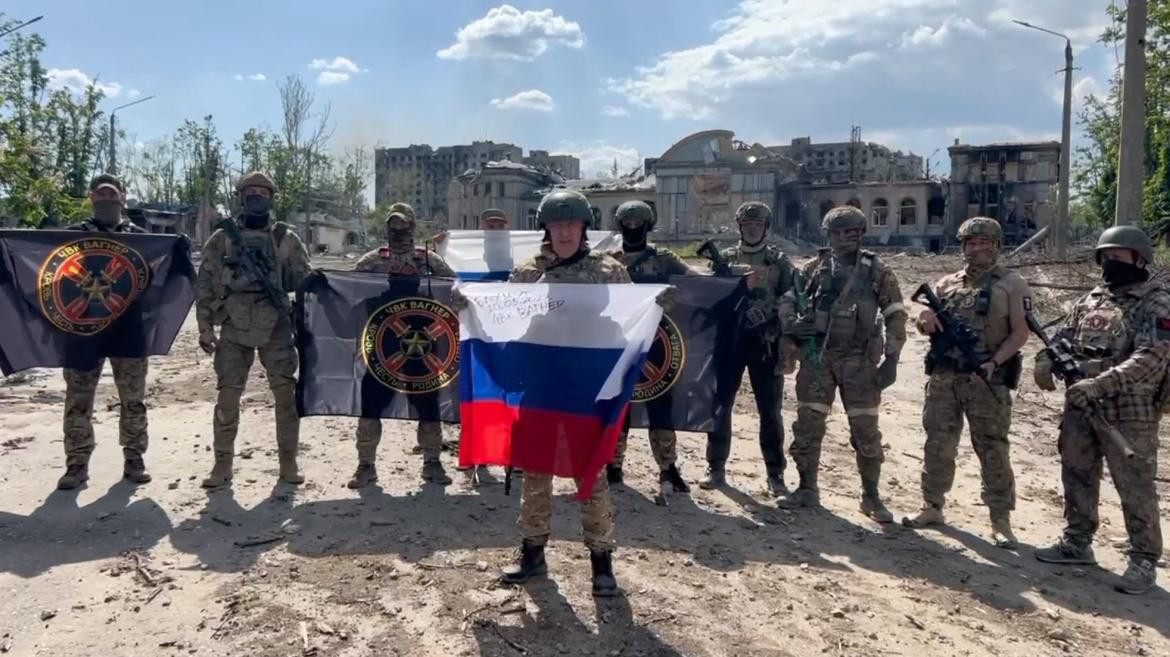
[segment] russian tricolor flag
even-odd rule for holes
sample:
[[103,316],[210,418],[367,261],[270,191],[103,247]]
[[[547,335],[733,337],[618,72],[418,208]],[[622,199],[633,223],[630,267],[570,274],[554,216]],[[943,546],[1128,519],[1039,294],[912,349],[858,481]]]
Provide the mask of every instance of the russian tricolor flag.
[[463,466],[486,464],[503,465],[580,480],[579,499],[588,499],[599,471],[612,459],[640,367],[652,344],[663,311],[654,299],[667,286],[655,285],[545,284],[477,283],[458,287],[470,304],[460,312],[461,352],[460,388],[462,433],[459,463]]
[[[436,250],[456,273],[459,279],[467,281],[502,281],[507,279],[513,267],[539,254],[543,231],[512,231],[452,230],[436,245]],[[617,249],[621,246],[620,235],[604,231],[588,231],[587,238],[592,249],[606,251]]]

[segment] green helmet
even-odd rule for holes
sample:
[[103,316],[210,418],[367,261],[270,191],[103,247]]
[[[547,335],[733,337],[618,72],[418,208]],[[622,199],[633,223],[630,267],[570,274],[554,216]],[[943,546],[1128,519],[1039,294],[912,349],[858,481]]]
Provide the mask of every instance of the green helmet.
[[1095,258],[1100,264],[1102,250],[1110,248],[1123,248],[1132,250],[1147,263],[1153,262],[1154,258],[1153,246],[1147,234],[1141,229],[1135,226],[1123,225],[1110,227],[1104,231],[1099,238],[1095,250]]
[[845,205],[832,208],[823,216],[822,229],[827,232],[837,230],[850,230],[859,229],[864,232],[867,228],[867,222],[865,214],[859,209],[850,205]]
[[547,194],[542,198],[537,211],[537,223],[542,229],[552,223],[570,221],[581,221],[588,227],[593,220],[594,216],[589,202],[585,196],[578,192],[570,190],[557,190]]
[[620,230],[622,220],[628,217],[641,219],[647,226],[647,231],[653,230],[656,221],[656,217],[653,210],[649,204],[639,200],[623,202],[616,210],[615,219],[616,228]]
[[273,195],[279,191],[271,177],[264,173],[259,171],[255,171],[243,175],[237,181],[235,185],[235,189],[237,193],[241,193],[246,187],[266,187]]
[[1003,233],[999,222],[992,218],[987,217],[977,216],[964,221],[960,226],[957,233],[957,239],[961,242],[967,238],[976,237],[985,237],[992,240],[998,245],[1002,245]]
[[741,204],[736,211],[735,217],[737,224],[747,220],[764,221],[766,225],[770,224],[771,218],[771,211],[768,205],[762,202],[756,201],[750,201]]

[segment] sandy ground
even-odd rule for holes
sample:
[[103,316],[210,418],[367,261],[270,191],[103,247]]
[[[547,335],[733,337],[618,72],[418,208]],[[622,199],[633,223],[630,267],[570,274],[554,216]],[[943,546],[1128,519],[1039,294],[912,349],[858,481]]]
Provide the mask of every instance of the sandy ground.
[[[210,427],[215,385],[210,359],[199,352],[191,319],[169,357],[152,359],[150,377],[151,484],[136,488],[121,481],[114,387],[107,371],[98,393],[97,444],[88,488],[62,493],[53,488],[63,466],[60,425],[63,382],[56,370],[0,381],[0,652],[12,655],[330,655],[608,655],[612,656],[817,655],[1170,655],[1170,597],[1162,588],[1140,598],[1115,593],[1110,586],[1123,564],[1124,531],[1115,493],[1106,481],[1097,551],[1102,568],[1053,567],[1034,561],[1031,547],[1053,540],[1062,526],[1060,478],[1055,444],[1059,397],[1036,390],[1028,370],[1016,396],[1012,440],[1019,499],[1014,525],[1024,545],[1017,554],[987,544],[987,509],[980,504],[978,465],[968,444],[962,445],[946,529],[919,532],[871,523],[857,511],[858,481],[843,412],[837,406],[830,420],[822,472],[823,511],[783,512],[765,495],[752,398],[740,393],[728,490],[674,496],[670,508],[654,506],[655,468],[642,430],[632,436],[625,486],[616,491],[618,550],[614,567],[625,596],[597,602],[589,594],[589,567],[569,482],[561,482],[549,554],[550,580],[521,588],[499,588],[493,578],[517,546],[518,493],[504,497],[501,472],[472,487],[459,474],[451,487],[421,486],[411,424],[389,421],[380,456],[381,486],[356,493],[343,487],[355,464],[354,419],[314,418],[304,420],[302,465],[309,482],[299,488],[277,486],[270,396],[258,367],[246,392],[234,489],[208,494],[198,484],[211,466]],[[912,337],[898,381],[884,396],[882,420],[887,458],[883,481],[888,504],[899,517],[919,507],[923,338]],[[905,292],[957,267],[955,259],[892,256]],[[685,476],[696,480],[703,471],[704,435],[680,434],[680,458]],[[1086,269],[1022,268],[1030,280],[1075,286],[1087,283]],[[1038,290],[1045,316],[1053,317],[1068,292]],[[790,380],[784,405],[786,431],[794,415]]]

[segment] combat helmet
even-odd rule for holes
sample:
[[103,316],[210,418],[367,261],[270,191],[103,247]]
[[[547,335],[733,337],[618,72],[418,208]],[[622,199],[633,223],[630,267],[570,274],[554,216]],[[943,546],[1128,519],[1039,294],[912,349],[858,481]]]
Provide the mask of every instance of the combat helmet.
[[1096,261],[1100,264],[1102,257],[1102,250],[1110,248],[1120,248],[1129,249],[1135,252],[1148,264],[1154,261],[1154,251],[1150,238],[1140,227],[1129,225],[1112,226],[1105,230],[1098,239],[1094,252]]

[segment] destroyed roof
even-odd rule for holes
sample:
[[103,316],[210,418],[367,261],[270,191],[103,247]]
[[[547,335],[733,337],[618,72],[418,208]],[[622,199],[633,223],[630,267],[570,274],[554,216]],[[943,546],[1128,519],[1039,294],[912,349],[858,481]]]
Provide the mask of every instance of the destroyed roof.
[[985,144],[955,144],[947,148],[949,152],[962,151],[992,150],[999,149],[1018,149],[1022,148],[1041,149],[1060,149],[1060,141],[1049,140],[1047,141],[997,142]]
[[538,191],[542,193],[546,193],[555,189],[570,189],[584,193],[609,192],[654,192],[656,188],[656,178],[652,173],[650,176],[634,178],[607,178],[575,179],[567,180],[560,184]]

